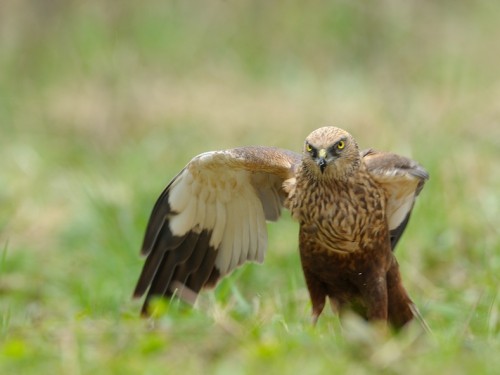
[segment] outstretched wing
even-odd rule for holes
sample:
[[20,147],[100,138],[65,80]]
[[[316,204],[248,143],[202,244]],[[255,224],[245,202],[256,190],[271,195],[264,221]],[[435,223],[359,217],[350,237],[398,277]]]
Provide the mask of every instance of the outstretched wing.
[[201,288],[215,285],[218,279],[246,261],[262,262],[267,245],[266,220],[276,221],[279,217],[283,201],[286,195],[283,189],[284,181],[293,178],[301,156],[290,151],[267,147],[244,147],[229,150],[209,152],[196,156],[168,185],[155,204],[148,223],[141,253],[147,257],[134,292],[135,298],[147,293],[142,312],[147,314],[148,304],[152,296],[170,296],[175,293],[189,302],[194,302]]
[[422,189],[425,181],[429,179],[429,175],[427,171],[416,162],[408,158],[395,154],[375,151],[370,149],[362,151],[361,155],[367,169],[375,180],[382,186],[386,193],[387,199],[387,215],[390,232],[392,249],[393,251],[406,227],[416,198]]

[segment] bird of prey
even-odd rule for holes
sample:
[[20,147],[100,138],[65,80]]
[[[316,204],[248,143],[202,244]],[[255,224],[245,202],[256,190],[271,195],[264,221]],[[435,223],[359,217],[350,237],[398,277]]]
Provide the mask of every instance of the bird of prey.
[[408,222],[416,198],[429,176],[425,169],[413,160],[391,153],[368,150],[360,151],[354,138],[347,132],[337,127],[327,126],[315,130],[307,137],[301,154],[279,148],[256,146],[203,153],[193,158],[168,185],[158,199],[151,213],[141,252],[147,257],[134,292],[135,298],[147,293],[142,312],[147,315],[151,298],[157,296],[171,297],[175,295],[193,304],[201,288],[214,286],[219,279],[247,261],[263,262],[267,244],[266,221],[277,221],[282,207],[291,211],[292,217],[300,224],[299,245],[301,262],[312,305],[312,319],[315,324],[329,298],[334,311],[340,312],[349,307],[369,321],[385,321],[397,329],[419,314],[402,284],[398,265],[393,251]]

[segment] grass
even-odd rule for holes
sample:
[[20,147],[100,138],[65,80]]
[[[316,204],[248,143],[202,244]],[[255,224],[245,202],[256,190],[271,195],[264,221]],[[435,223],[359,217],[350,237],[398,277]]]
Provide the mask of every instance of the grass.
[[[498,4],[486,2],[382,2],[368,6],[361,1],[271,5],[257,0],[233,4],[211,0],[203,6],[186,2],[149,0],[140,4],[132,1],[45,2],[9,1],[0,4],[0,330],[0,373],[42,374],[217,373],[397,373],[488,374],[499,369],[500,331],[500,246],[498,224],[500,201],[500,121],[498,61]],[[175,302],[158,301],[159,318],[151,320],[139,319],[140,302],[130,298],[143,262],[138,253],[148,215],[160,191],[189,159],[200,152],[249,144],[264,144],[299,150],[307,133],[326,122],[350,130],[361,146],[395,151],[415,158],[429,170],[431,178],[418,201],[410,224],[397,250],[405,285],[434,332],[424,336],[416,326],[397,335],[387,335],[348,316],[342,323],[328,311],[314,330],[310,325],[308,297],[298,261],[297,226],[286,213],[280,222],[269,225],[269,250],[264,265],[243,266],[216,289],[202,294],[197,310]]]

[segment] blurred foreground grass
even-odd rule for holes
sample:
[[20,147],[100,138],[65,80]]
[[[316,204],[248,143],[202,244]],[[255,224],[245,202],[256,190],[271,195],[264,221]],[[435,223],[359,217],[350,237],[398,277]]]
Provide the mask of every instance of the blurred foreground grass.
[[[494,373],[500,366],[500,285],[500,248],[498,218],[500,214],[500,153],[499,4],[492,2],[401,2],[385,0],[369,6],[362,1],[271,5],[263,1],[227,2],[131,1],[6,1],[0,5],[0,373],[34,374],[177,373],[355,373]],[[299,150],[307,133],[326,123],[349,129],[361,146],[401,152],[418,160],[432,173],[397,252],[406,285],[435,334],[422,337],[416,326],[396,337],[387,337],[349,318],[342,326],[334,315],[326,313],[315,330],[309,326],[309,303],[299,264],[297,248],[297,226],[287,217],[269,227],[269,250],[264,266],[246,265],[212,292],[203,293],[197,311],[175,303],[159,305],[168,312],[155,322],[138,318],[140,302],[129,299],[142,264],[138,252],[148,215],[160,190],[192,156],[207,150],[259,143]]]

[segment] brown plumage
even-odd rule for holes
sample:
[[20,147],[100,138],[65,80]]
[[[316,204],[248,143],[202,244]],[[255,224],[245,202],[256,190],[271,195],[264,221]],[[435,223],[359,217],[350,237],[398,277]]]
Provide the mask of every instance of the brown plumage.
[[300,225],[299,244],[302,265],[312,304],[313,322],[317,320],[328,298],[336,311],[352,308],[367,319],[387,321],[395,327],[402,327],[419,313],[402,285],[397,262],[393,251],[408,222],[414,202],[428,176],[427,172],[414,161],[398,155],[367,150],[360,152],[351,134],[335,127],[322,127],[307,136],[302,155],[290,151],[267,147],[248,147],[204,153],[194,158],[169,184],[156,203],[147,228],[142,250],[147,258],[134,293],[137,298],[147,292],[142,313],[147,313],[150,297],[178,295],[193,304],[201,288],[215,285],[219,279],[246,261],[262,262],[267,245],[266,220],[278,220],[281,207],[289,209]]

